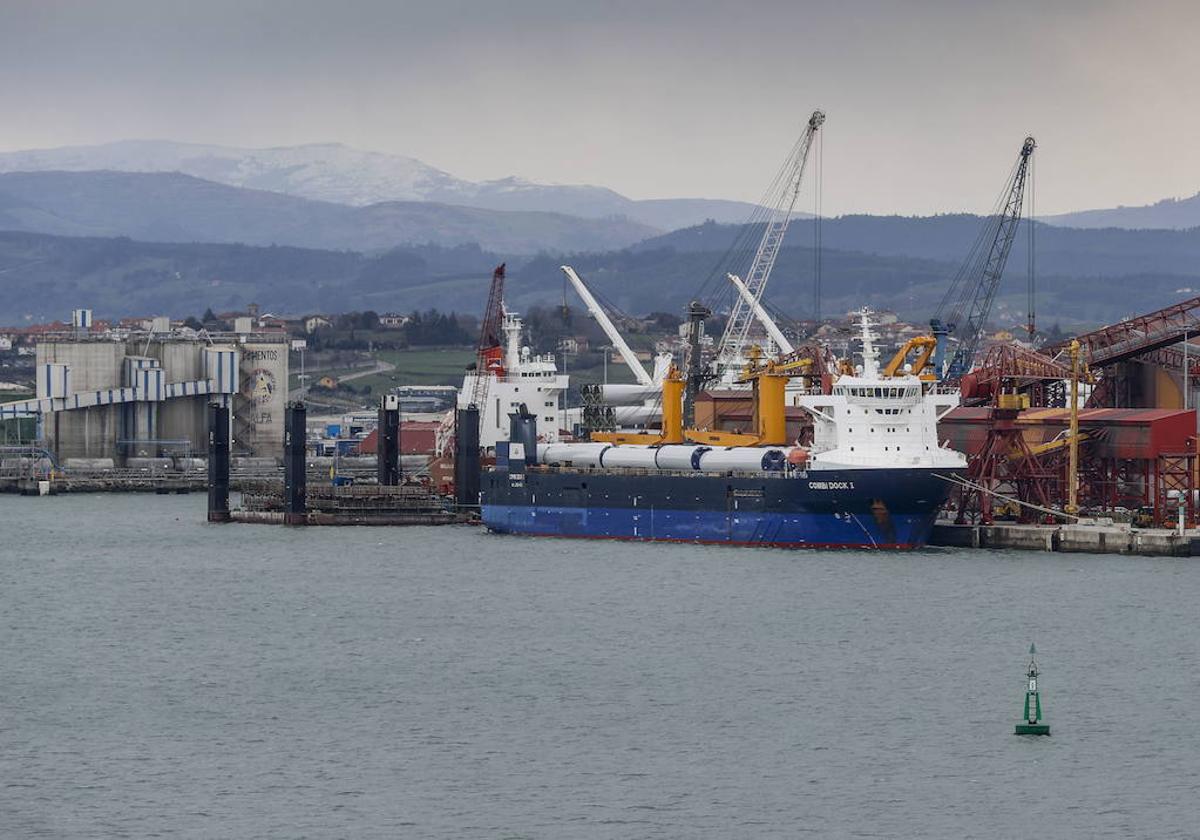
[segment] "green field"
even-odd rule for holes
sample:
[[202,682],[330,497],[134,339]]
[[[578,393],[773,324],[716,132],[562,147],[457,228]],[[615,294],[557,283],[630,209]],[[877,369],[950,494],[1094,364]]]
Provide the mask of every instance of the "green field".
[[398,385],[461,385],[464,369],[475,360],[475,350],[461,348],[396,351],[381,351],[375,354],[378,359],[396,365],[395,370],[354,380],[351,384],[358,388],[370,384],[373,393],[378,394]]
[[[372,397],[378,396],[399,385],[461,385],[465,369],[475,361],[475,350],[464,348],[395,351],[376,351],[375,358],[395,365],[395,370],[351,380],[345,384],[357,391],[369,384]],[[568,358],[564,372],[561,354],[557,358],[560,372],[570,374],[573,391],[581,384],[604,381],[604,366],[598,365],[582,368],[573,366],[574,357]],[[631,383],[634,379],[626,366],[618,362],[610,362],[608,366],[608,382]]]

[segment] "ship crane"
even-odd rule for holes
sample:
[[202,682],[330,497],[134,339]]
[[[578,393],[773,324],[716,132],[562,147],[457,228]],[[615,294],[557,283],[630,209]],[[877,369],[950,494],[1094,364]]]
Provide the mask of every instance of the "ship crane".
[[774,320],[737,274],[728,273],[727,277],[738,293],[742,301],[751,311],[783,355],[790,355],[795,352],[795,348],[782,332]]
[[[745,285],[756,303],[760,302],[769,277],[783,244],[785,235],[798,198],[806,163],[817,132],[825,121],[825,114],[819,110],[813,112],[801,137],[784,167],[784,187],[767,217],[763,234],[745,277]],[[727,379],[736,378],[746,363],[747,336],[756,315],[739,294],[734,300],[731,313],[717,351],[717,373]]]
[[[930,322],[933,335],[938,341],[934,370],[947,382],[956,383],[971,367],[980,344],[986,324],[1022,215],[1027,177],[1036,143],[1033,137],[1026,137],[996,212],[988,220]],[[957,332],[959,342],[948,363],[943,366],[942,360],[946,336]],[[985,254],[980,248],[985,242],[989,245]]]
[[470,405],[482,411],[487,396],[488,384],[493,371],[501,373],[503,363],[503,347],[502,330],[504,313],[503,296],[506,264],[502,263],[493,272],[489,297],[482,322],[480,336],[477,346],[476,368]]
[[642,365],[590,290],[571,266],[563,265],[561,269],[585,304],[589,312],[605,333],[612,345],[620,355],[633,374],[639,385],[649,387],[655,382]]

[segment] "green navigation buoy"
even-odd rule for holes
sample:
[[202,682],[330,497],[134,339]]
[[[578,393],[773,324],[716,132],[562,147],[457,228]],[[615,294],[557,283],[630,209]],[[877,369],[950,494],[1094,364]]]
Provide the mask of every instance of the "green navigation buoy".
[[1016,724],[1015,735],[1050,735],[1050,728],[1048,724],[1040,722],[1042,715],[1037,679],[1039,674],[1035,658],[1036,650],[1035,645],[1031,644],[1030,651],[1031,658],[1027,671],[1027,682],[1025,695],[1024,716],[1024,722]]

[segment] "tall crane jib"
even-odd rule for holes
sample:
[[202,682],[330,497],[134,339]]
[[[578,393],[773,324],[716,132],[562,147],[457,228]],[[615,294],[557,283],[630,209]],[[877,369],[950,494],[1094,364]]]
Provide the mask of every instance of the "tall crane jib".
[[503,352],[503,342],[502,333],[504,284],[506,265],[502,263],[494,270],[491,283],[488,300],[481,326],[480,336],[477,346],[476,368],[470,405],[482,410],[487,395],[490,371],[500,364]]
[[[756,303],[760,302],[768,279],[783,244],[787,229],[798,198],[805,168],[816,133],[825,121],[825,114],[819,110],[812,113],[803,134],[786,166],[786,186],[766,220],[764,233],[743,281]],[[753,309],[740,295],[735,297],[719,348],[718,367],[724,370],[740,370],[743,365],[748,333],[755,318]]]
[[[1036,143],[1033,137],[1026,137],[1000,203],[976,242],[930,323],[934,336],[938,338],[938,357],[935,361],[935,369],[945,382],[956,382],[970,370],[985,330],[986,324],[1023,212],[1025,191],[1030,162]],[[960,340],[947,364],[941,359],[945,345],[945,337],[956,332]],[[985,258],[978,248],[991,239]]]

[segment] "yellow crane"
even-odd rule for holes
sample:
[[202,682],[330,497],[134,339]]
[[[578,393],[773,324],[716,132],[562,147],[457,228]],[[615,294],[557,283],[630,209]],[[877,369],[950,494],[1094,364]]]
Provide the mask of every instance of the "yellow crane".
[[811,369],[814,363],[812,358],[803,358],[786,361],[767,360],[763,362],[761,349],[753,345],[748,353],[749,360],[737,381],[752,384],[755,432],[751,434],[690,429],[684,431],[684,436],[688,441],[715,446],[783,446],[788,444],[786,428],[785,393],[787,382],[801,371]]
[[[938,341],[934,335],[921,335],[908,339],[882,371],[884,377],[895,377],[909,373],[919,376],[922,380],[935,381],[937,376],[932,370],[931,360],[936,350]],[[911,370],[906,372],[904,368],[910,354],[919,350],[919,354],[911,365]]]
[[680,370],[673,363],[662,382],[662,421],[660,433],[628,432],[595,432],[590,435],[591,441],[619,444],[657,445],[662,444],[680,444],[684,442],[682,414],[683,410],[683,397],[686,379]]

